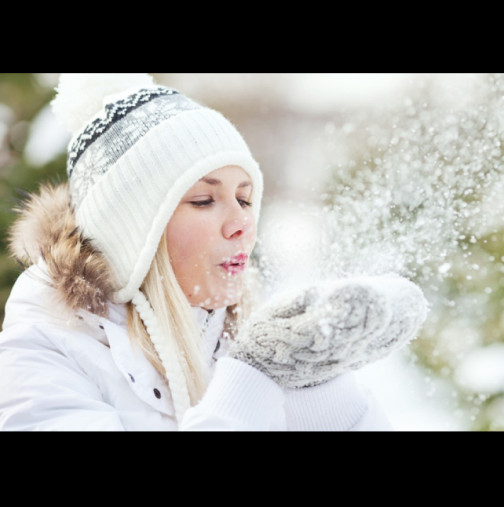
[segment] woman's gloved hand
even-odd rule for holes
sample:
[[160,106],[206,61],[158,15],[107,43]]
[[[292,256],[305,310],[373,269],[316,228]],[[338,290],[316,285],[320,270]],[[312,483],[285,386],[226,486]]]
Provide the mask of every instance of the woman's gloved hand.
[[230,347],[229,356],[247,363],[263,372],[283,387],[295,388],[314,386],[328,381],[344,372],[356,369],[387,355],[415,338],[427,315],[427,303],[419,287],[406,279],[394,275],[330,280],[275,297],[250,317]]

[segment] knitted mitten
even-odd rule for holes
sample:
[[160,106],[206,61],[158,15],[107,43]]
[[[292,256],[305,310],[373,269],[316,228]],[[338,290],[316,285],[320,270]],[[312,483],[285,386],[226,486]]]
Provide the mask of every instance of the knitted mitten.
[[387,355],[405,344],[415,337],[427,314],[427,304],[422,292],[415,284],[399,276],[377,276],[373,277],[334,280],[318,284],[279,296],[252,315],[240,332],[230,348],[229,355],[253,366],[266,374],[283,387],[306,387],[321,384],[347,371],[356,369]]

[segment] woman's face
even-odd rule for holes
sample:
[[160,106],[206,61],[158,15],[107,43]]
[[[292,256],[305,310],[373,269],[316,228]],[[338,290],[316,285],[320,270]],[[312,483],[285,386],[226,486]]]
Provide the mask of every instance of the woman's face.
[[197,182],[183,197],[171,218],[166,230],[166,237],[168,250],[175,275],[182,289],[192,306],[200,306],[206,309],[213,309],[227,306],[237,303],[241,296],[243,274],[256,239],[256,228],[252,208],[252,180],[242,168],[235,166],[226,166],[210,173]]

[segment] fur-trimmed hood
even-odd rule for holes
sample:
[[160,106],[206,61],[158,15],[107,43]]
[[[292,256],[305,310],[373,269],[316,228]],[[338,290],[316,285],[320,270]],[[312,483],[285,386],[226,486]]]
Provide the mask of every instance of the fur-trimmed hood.
[[114,289],[108,266],[104,258],[79,231],[75,223],[74,212],[71,203],[68,183],[53,186],[48,184],[43,185],[38,193],[31,194],[15,211],[19,214],[9,231],[9,246],[11,254],[25,267],[38,263],[41,258],[46,267],[47,273],[60,301],[73,310],[84,309],[98,315],[107,315],[107,303]]

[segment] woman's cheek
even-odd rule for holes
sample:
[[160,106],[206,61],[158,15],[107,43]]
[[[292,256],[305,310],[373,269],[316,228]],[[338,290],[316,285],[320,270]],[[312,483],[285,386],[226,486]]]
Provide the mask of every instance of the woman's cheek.
[[191,210],[184,212],[181,210],[174,214],[167,227],[166,236],[168,249],[173,262],[178,258],[187,259],[193,257],[204,244],[205,239],[204,236],[206,224],[205,218]]

